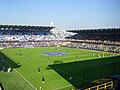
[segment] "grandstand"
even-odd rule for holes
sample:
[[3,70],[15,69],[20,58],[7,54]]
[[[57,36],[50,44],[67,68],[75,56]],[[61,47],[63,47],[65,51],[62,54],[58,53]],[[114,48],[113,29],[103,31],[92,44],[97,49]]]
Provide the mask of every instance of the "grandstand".
[[51,39],[49,36],[50,34],[51,36],[50,30],[54,28],[53,26],[25,26],[11,25],[0,25],[0,32],[1,38],[0,36],[0,41],[32,41],[37,40],[35,41],[44,39],[45,41],[46,37],[44,36],[46,36]]
[[[108,90],[112,90],[116,87],[114,85],[117,79],[113,79],[114,75],[120,74],[120,37],[119,39],[120,33],[120,28],[98,29],[73,30],[62,30],[58,29],[54,26],[48,26],[50,25],[45,26],[35,25],[37,26],[31,25],[0,25],[0,81],[1,86],[7,90],[63,90]],[[11,72],[6,71],[4,72],[3,68],[9,68],[11,67],[13,71]],[[42,82],[40,81],[42,76]],[[43,75],[44,77],[45,80],[43,80]],[[37,71],[39,67],[39,72]]]
[[56,45],[57,43],[61,44],[60,42],[67,39],[64,38],[67,37],[71,35],[72,34],[66,33],[66,32],[62,30],[58,30],[54,29],[56,27],[52,26],[32,26],[28,25],[30,26],[24,25],[0,25],[0,47],[6,47],[4,48],[10,47],[8,48],[13,47],[26,47],[26,45],[28,46],[30,45],[34,47],[41,46],[47,46]]
[[[61,30],[57,29],[53,26],[42,26],[18,25],[0,25],[0,47],[4,48],[17,47],[30,47],[47,46],[55,46],[59,44],[64,45],[65,45],[68,47],[75,47],[79,48],[95,50],[104,51],[119,53],[120,53],[120,37],[119,39],[120,33],[120,28],[116,28],[102,29],[95,29],[77,30]],[[67,42],[67,46],[66,44]]]
[[86,40],[95,40],[99,41],[97,40],[104,41],[120,41],[120,37],[119,39],[120,33],[120,28],[110,28],[104,29],[100,28],[102,29],[90,29],[76,30],[67,30],[68,32],[72,32],[77,33],[77,34],[69,38],[71,38],[71,39]]
[[109,28],[107,29],[94,29],[78,30],[68,30],[66,31],[71,32],[76,33],[76,34],[70,37],[66,37],[70,39],[71,39],[73,43],[72,43],[67,46],[71,47],[75,47],[94,50],[106,51],[111,52],[120,53],[120,37],[119,39],[120,33],[120,28]]

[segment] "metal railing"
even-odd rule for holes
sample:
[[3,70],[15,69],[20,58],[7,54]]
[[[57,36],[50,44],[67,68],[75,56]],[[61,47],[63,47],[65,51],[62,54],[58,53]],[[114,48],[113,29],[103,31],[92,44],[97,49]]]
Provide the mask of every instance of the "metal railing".
[[85,89],[86,90],[106,90],[107,88],[112,89],[113,87],[113,81],[110,81],[96,86],[95,86]]

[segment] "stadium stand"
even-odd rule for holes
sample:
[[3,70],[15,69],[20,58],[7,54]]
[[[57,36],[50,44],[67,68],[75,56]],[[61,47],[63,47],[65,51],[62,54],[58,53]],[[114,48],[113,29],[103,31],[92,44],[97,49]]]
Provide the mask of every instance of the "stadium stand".
[[106,51],[111,52],[120,53],[120,37],[119,39],[120,33],[120,28],[111,28],[107,29],[97,29],[81,30],[67,30],[68,32],[72,32],[76,34],[70,37],[66,37],[72,40],[70,41],[73,43],[70,43],[66,46],[70,47],[74,47],[88,49],[95,50]]
[[109,41],[120,41],[120,37],[119,39],[120,33],[120,28],[111,28],[107,29],[92,29],[86,30],[88,29],[84,30],[68,30],[66,31],[71,32],[78,33],[73,36],[69,38],[75,39],[82,40],[94,40]]
[[32,47],[43,46],[47,46],[56,45],[58,42],[60,45],[61,40],[67,40],[64,38],[70,36],[69,31],[67,34],[66,32],[62,30],[58,30],[54,29],[56,27],[52,26],[28,26],[22,25],[24,26],[20,25],[0,25],[0,47],[4,48],[17,47],[24,47],[32,45]]
[[14,25],[0,25],[0,47],[3,48],[26,47],[31,47],[48,46],[55,46],[59,44],[59,45],[63,45],[69,47],[75,47],[79,48],[95,50],[104,51],[112,52],[116,53],[120,53],[120,37],[119,39],[120,33],[120,28],[116,28],[102,29],[96,29],[78,30],[61,30],[57,29],[53,26],[36,26]]
[[51,36],[50,30],[55,27],[50,26],[52,27],[48,26],[19,26],[13,25],[15,26],[11,25],[0,25],[0,32],[1,30],[0,35],[0,41],[29,41],[40,40],[44,39],[45,40],[47,35],[48,38],[46,39],[51,38],[50,34]]

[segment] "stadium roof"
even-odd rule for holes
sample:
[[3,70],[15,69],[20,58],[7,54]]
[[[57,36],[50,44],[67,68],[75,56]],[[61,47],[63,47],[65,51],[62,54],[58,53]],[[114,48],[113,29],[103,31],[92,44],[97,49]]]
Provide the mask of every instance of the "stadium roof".
[[53,27],[55,25],[40,25],[28,24],[0,24],[2,25],[15,26],[48,26]]
[[26,31],[31,30],[32,31],[36,30],[45,31],[49,31],[54,28],[56,27],[49,25],[0,25],[0,30],[11,30],[22,31]]
[[75,30],[65,30],[68,32],[79,33],[83,34],[86,33],[84,34],[89,33],[117,33],[118,34],[119,33],[120,35],[120,28],[109,28],[101,29],[103,28],[99,29],[89,29]]

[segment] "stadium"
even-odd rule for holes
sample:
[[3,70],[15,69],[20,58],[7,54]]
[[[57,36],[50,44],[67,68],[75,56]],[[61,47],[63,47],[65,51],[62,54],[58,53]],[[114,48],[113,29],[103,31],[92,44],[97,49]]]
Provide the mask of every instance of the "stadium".
[[41,25],[43,26],[35,25],[0,25],[0,89],[3,90],[119,90],[120,82],[120,28],[105,28],[91,29],[69,30],[61,30],[52,25]]

